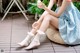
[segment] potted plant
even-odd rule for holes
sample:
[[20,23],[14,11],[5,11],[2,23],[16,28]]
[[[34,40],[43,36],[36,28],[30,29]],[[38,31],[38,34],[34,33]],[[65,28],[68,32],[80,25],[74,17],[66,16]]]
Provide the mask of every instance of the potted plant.
[[[37,0],[34,0],[34,2],[28,2],[28,10],[31,14],[35,14],[35,19],[38,19],[39,15],[41,15],[44,11],[44,10],[37,7]],[[42,2],[46,5],[48,5],[48,1],[50,0],[43,0]]]

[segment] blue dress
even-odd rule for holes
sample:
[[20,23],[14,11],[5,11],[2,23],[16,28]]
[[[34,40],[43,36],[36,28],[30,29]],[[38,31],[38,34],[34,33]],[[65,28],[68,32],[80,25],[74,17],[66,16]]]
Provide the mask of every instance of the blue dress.
[[[78,9],[74,6],[72,2],[71,3],[61,15],[59,18],[59,31],[61,36],[65,43],[66,44],[72,45],[79,44],[80,44],[80,13]],[[59,6],[56,10],[56,13],[59,9]]]

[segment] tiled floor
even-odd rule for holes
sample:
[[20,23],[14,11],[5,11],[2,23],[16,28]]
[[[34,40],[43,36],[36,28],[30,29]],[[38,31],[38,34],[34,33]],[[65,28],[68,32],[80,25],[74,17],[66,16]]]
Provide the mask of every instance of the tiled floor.
[[26,37],[27,33],[27,32],[31,30],[31,24],[35,21],[31,19],[33,18],[29,16],[30,20],[28,21],[21,15],[10,15],[6,17],[6,18],[2,23],[0,20],[0,53],[80,53],[80,46],[68,47],[61,45],[56,44],[51,42],[51,41],[47,39],[42,45],[41,43],[41,47],[40,45],[37,49],[29,50],[25,50],[24,48],[20,48],[19,45],[16,44],[21,41]]

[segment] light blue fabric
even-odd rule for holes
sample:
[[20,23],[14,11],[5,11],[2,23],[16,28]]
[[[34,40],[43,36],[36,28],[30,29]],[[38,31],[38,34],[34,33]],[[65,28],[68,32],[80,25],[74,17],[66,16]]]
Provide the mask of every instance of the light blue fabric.
[[[71,45],[80,44],[80,13],[78,9],[72,4],[74,3],[71,3],[64,12],[63,12],[59,18],[59,31],[61,36],[65,43]],[[60,9],[58,8],[57,8],[56,12]]]

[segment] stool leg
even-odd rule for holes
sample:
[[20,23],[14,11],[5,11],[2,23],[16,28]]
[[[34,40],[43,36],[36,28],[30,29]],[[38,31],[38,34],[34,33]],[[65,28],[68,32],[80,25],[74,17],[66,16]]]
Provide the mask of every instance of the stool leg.
[[13,6],[14,2],[13,0],[13,2],[9,8],[6,12],[1,20],[2,21],[3,21],[11,8]]
[[20,5],[25,12],[25,9],[19,0],[16,1],[20,4]]
[[4,12],[6,12],[10,6],[12,4],[13,0],[11,0]]
[[16,0],[15,1],[15,2],[18,7],[26,19],[28,20],[28,18],[21,8],[20,7],[16,1]]

